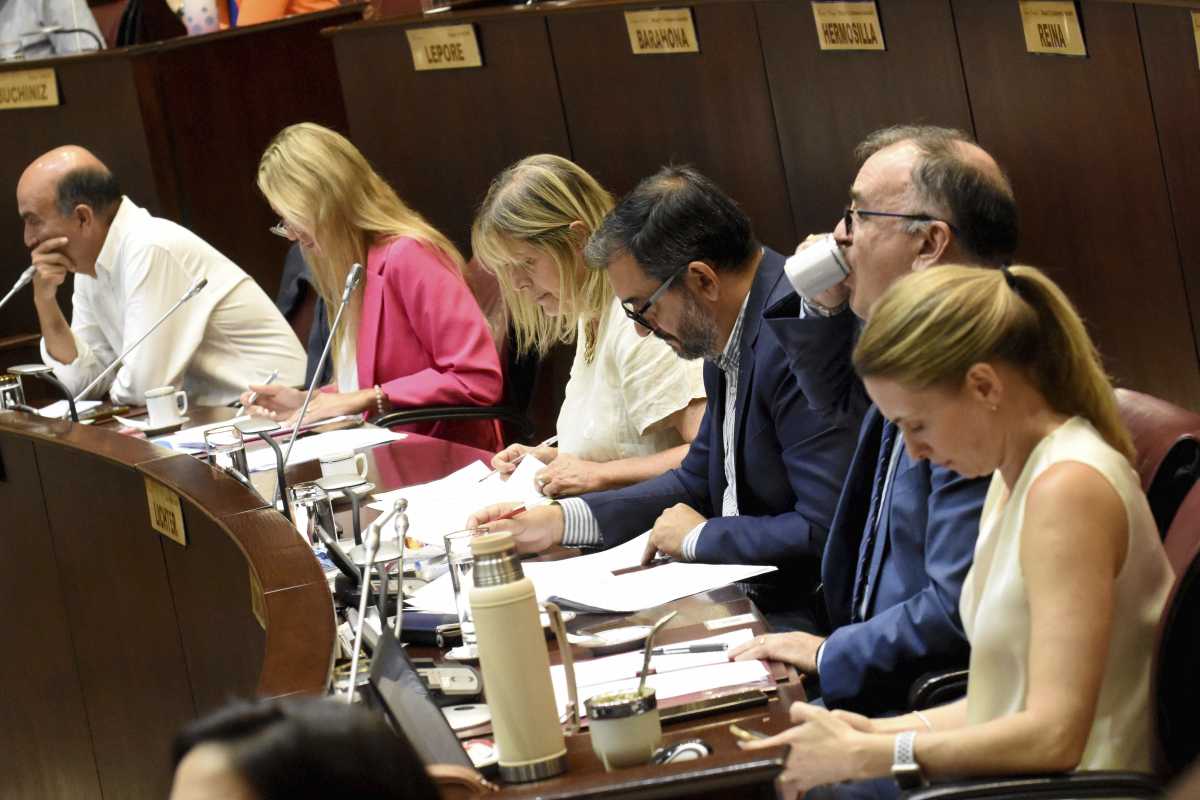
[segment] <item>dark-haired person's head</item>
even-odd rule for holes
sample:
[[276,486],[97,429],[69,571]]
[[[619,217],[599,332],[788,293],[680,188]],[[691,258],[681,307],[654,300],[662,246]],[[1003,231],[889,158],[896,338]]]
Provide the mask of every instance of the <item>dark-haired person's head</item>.
[[361,707],[318,698],[297,698],[249,703],[240,701],[186,726],[176,738],[173,749],[176,772],[170,800],[300,800],[336,797],[368,797],[374,800],[436,800],[438,793],[411,745],[392,731],[381,717]]
[[997,162],[962,131],[934,126],[903,125],[883,129],[870,134],[855,151],[862,164],[850,191],[848,208],[834,231],[852,269],[847,281],[852,309],[859,317],[868,318],[872,305],[896,280],[913,271],[944,262],[997,267],[1012,262],[1018,237],[1016,205],[1011,185]]
[[17,204],[24,228],[24,244],[32,251],[40,247],[63,253],[71,271],[95,276],[95,264],[122,199],[119,183],[105,165],[86,149],[76,146],[62,146],[43,154],[26,168],[17,184]]
[[585,259],[592,268],[607,269],[614,290],[641,335],[654,334],[668,343],[683,358],[713,358],[721,354],[748,292],[761,252],[746,214],[715,183],[689,166],[667,166],[640,182],[633,191],[620,200],[591,237],[585,249]]

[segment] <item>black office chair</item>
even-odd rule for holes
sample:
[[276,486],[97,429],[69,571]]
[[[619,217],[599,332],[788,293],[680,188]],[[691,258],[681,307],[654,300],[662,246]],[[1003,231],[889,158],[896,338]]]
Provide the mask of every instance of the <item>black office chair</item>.
[[1138,798],[1163,798],[1166,783],[1184,771],[1200,755],[1200,683],[1195,679],[1200,670],[1200,486],[1194,487],[1181,507],[1166,538],[1166,551],[1177,578],[1164,610],[1159,629],[1151,691],[1162,763],[1157,774],[1110,771],[1085,771],[1056,775],[1030,775],[939,783],[904,795],[909,800],[966,800],[970,798],[1056,798],[1064,800],[1105,797]]
[[1200,476],[1200,415],[1186,410],[1161,399],[1131,390],[1117,389],[1116,397],[1123,422],[1132,435],[1137,455],[1136,467],[1160,533],[1166,535],[1178,508]]

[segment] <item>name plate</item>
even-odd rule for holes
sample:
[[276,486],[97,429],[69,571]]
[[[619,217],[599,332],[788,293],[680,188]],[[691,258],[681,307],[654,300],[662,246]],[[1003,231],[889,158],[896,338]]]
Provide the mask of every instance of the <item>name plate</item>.
[[56,74],[54,68],[43,68],[0,73],[0,110],[11,110],[38,107],[48,107],[61,105],[58,93]]
[[1198,60],[1198,64],[1200,64],[1200,11],[1192,11],[1191,16],[1194,35],[1196,43]]
[[151,527],[164,536],[182,546],[186,546],[186,534],[179,496],[169,489],[153,479],[145,477],[145,483]]
[[482,67],[482,61],[474,27],[470,24],[410,29],[406,33],[412,54],[414,69],[420,71]]
[[253,568],[248,568],[250,595],[251,611],[261,628],[265,630],[267,626],[265,596],[260,582]]
[[1020,0],[1019,4],[1027,52],[1039,54],[1050,54],[1080,57],[1086,56],[1087,52],[1075,3],[1069,0]]
[[665,54],[698,53],[699,49],[691,8],[625,11],[624,14],[633,54]]
[[811,3],[821,50],[857,50],[882,51],[886,49],[878,16],[876,4],[873,0],[852,2],[827,2],[815,1]]

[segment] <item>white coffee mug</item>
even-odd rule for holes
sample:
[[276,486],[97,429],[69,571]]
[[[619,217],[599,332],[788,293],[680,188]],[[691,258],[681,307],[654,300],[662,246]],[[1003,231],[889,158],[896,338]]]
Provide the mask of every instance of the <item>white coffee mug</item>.
[[161,428],[180,423],[183,415],[188,409],[188,401],[186,393],[182,390],[176,391],[173,386],[163,386],[145,392],[145,400],[148,413],[150,426],[154,428]]
[[356,475],[361,479],[365,480],[368,470],[366,454],[356,453],[352,451],[346,451],[325,455],[320,458],[320,468],[323,477],[334,477]]
[[826,235],[788,258],[785,263],[785,272],[794,289],[803,297],[810,300],[815,296],[841,282],[850,272],[842,252],[833,235]]

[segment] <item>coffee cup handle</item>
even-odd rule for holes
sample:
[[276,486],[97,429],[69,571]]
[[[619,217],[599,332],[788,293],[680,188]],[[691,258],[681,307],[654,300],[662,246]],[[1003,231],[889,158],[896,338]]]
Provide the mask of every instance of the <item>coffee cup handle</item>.
[[360,478],[365,480],[367,476],[368,471],[367,456],[363,453],[356,453],[354,459],[357,473]]
[[175,393],[175,403],[177,407],[179,415],[182,415],[186,413],[188,409],[188,399],[185,391],[179,391]]

